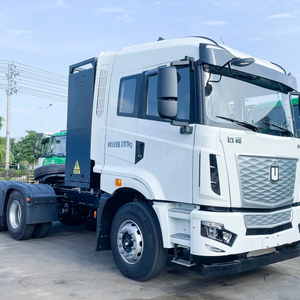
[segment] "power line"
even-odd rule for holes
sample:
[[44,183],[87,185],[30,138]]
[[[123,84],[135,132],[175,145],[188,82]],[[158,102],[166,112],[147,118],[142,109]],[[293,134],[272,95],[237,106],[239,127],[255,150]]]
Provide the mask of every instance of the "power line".
[[7,69],[9,64],[14,68],[15,72],[11,73],[12,81],[10,90],[16,93],[20,93],[25,94],[36,97],[48,99],[55,101],[67,101],[68,78],[65,76],[33,67],[20,63],[0,60],[0,89],[8,89],[7,78]]

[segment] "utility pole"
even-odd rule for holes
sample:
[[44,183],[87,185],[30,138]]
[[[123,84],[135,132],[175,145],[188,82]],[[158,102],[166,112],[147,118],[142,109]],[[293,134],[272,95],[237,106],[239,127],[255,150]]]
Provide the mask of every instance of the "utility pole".
[[6,128],[6,149],[5,166],[5,170],[8,170],[9,166],[10,158],[10,116],[11,112],[10,103],[11,100],[10,99],[11,94],[10,93],[11,72],[10,64],[8,64],[8,72],[7,76],[8,80],[7,101],[7,109]]
[[8,70],[7,77],[8,81],[7,98],[7,108],[6,129],[6,149],[5,166],[5,170],[9,170],[10,156],[10,125],[11,105],[11,95],[13,94],[17,94],[18,89],[16,88],[17,83],[14,77],[18,76],[19,74],[16,69],[15,65],[12,63],[11,65],[9,62],[8,66]]

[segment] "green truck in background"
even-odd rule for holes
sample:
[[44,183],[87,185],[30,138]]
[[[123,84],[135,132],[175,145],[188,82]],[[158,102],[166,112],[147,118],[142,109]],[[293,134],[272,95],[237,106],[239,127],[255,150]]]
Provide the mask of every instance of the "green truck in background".
[[292,98],[292,102],[294,111],[294,116],[296,131],[298,139],[300,136],[300,123],[299,106],[299,96],[297,95]]
[[50,136],[46,136],[42,139],[41,144],[42,145],[41,152],[42,165],[39,164],[39,166],[52,164],[65,164],[66,150],[66,130],[62,130],[64,131],[57,132]]
[[65,169],[66,151],[66,130],[62,130],[53,134],[48,134],[44,135],[41,141],[41,156],[39,157],[38,166],[34,171],[34,179],[39,180],[47,174],[48,174],[47,178],[47,182],[51,182],[53,179],[57,180],[57,177],[61,177],[61,180],[64,180]]

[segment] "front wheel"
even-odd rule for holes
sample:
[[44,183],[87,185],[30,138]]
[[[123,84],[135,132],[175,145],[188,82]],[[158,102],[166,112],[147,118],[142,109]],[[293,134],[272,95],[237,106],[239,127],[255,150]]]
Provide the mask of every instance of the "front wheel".
[[22,195],[19,191],[14,191],[10,194],[8,202],[6,213],[7,225],[9,232],[12,238],[16,240],[22,240],[27,239],[31,237],[35,229],[35,225],[31,224],[26,224],[26,220],[25,201]]
[[116,265],[124,276],[137,281],[143,281],[148,280],[156,276],[164,266],[167,256],[167,249],[163,249],[163,242],[159,222],[155,213],[151,206],[145,203],[136,202],[127,204],[119,209],[114,218],[111,231],[111,244],[112,252]]

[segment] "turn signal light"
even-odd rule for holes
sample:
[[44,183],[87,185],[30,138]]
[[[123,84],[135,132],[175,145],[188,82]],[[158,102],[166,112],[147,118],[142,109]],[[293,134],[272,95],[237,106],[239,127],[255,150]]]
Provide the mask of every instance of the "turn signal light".
[[120,179],[115,179],[115,186],[122,186],[122,180]]

